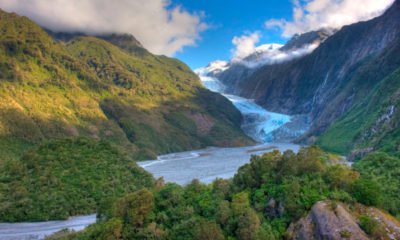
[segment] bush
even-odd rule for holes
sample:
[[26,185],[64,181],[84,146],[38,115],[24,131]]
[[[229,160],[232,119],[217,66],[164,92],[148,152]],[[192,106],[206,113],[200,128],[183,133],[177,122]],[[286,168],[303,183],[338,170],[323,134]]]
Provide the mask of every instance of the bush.
[[373,239],[385,239],[382,237],[385,237],[385,231],[380,225],[378,221],[366,215],[361,215],[359,219],[360,224],[359,222],[361,228],[369,235],[373,237],[375,238]]
[[380,186],[374,181],[369,179],[361,178],[354,183],[352,190],[352,194],[355,199],[359,202],[369,206],[378,206],[381,202],[382,199],[381,190]]

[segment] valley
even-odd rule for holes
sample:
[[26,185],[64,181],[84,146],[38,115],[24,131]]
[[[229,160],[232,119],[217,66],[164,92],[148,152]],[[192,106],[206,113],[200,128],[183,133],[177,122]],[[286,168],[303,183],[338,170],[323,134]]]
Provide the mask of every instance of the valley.
[[193,179],[197,179],[201,182],[207,184],[211,183],[218,178],[227,179],[232,178],[240,167],[248,162],[252,155],[259,155],[276,150],[285,151],[290,149],[296,152],[299,150],[300,146],[294,144],[274,143],[267,143],[248,147],[228,148],[221,148],[211,147],[201,150],[169,154],[159,156],[156,160],[139,162],[138,165],[153,174],[156,178],[163,177],[166,182],[176,183],[182,185],[189,184]]
[[[344,240],[395,240],[400,238],[400,0],[363,0],[365,6],[361,8],[352,0],[327,0],[293,1],[274,3],[244,4],[237,10],[241,14],[247,11],[248,18],[233,17],[227,12],[217,14],[225,25],[216,25],[209,19],[216,13],[208,7],[218,8],[215,2],[181,3],[177,0],[123,0],[116,2],[88,0],[81,6],[78,0],[37,3],[43,0],[0,0],[0,240],[132,240],[141,239],[174,240]],[[286,16],[274,10],[292,10],[293,20]],[[64,8],[56,15],[50,13],[60,7]],[[210,12],[196,11],[204,7]]]

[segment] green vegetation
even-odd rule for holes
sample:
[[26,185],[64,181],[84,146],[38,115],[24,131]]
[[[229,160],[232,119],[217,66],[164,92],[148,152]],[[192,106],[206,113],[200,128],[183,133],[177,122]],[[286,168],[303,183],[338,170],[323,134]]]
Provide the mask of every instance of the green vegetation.
[[136,165],[133,159],[105,141],[98,141],[84,138],[52,141],[29,151],[19,160],[9,161],[0,175],[0,220],[7,221],[40,220],[59,219],[80,214],[87,214],[95,212],[98,206],[142,187],[151,187],[153,183],[152,176]]
[[376,203],[380,207],[388,211],[395,216],[400,217],[400,158],[391,156],[385,153],[377,152],[367,156],[354,164],[354,168],[361,173],[362,178],[369,182],[371,181],[379,183],[379,187],[374,184],[372,188],[365,183],[364,187],[368,188],[368,195],[372,197],[373,202]]
[[[357,202],[353,190],[360,178],[358,173],[345,166],[339,165],[331,165],[330,155],[323,152],[314,146],[301,150],[296,154],[291,151],[283,153],[276,151],[264,155],[260,157],[253,156],[250,163],[240,168],[232,180],[217,179],[211,185],[205,185],[196,180],[184,187],[174,184],[162,185],[160,179],[154,188],[142,189],[126,195],[110,207],[101,208],[99,212],[99,222],[89,227],[83,232],[69,234],[61,231],[51,239],[180,239],[238,239],[242,240],[263,239],[284,239],[289,224],[304,216],[317,201],[331,199],[333,203],[338,200],[352,205]],[[343,238],[350,233],[343,232]]]
[[240,131],[241,115],[228,100],[203,88],[197,76],[183,62],[163,56],[155,56],[144,49],[133,37],[116,35],[102,36],[103,39],[92,37],[77,37],[67,43],[57,42],[38,26],[26,18],[0,11],[0,149],[9,149],[2,153],[1,159],[18,159],[28,148],[49,140],[70,137],[85,137],[106,140],[121,146],[137,160],[153,158],[158,154],[216,145],[225,146],[242,145],[252,142]]
[[400,130],[399,126],[400,122],[400,99],[399,95],[400,83],[400,69],[398,69],[389,76],[383,80],[366,96],[357,104],[352,108],[340,119],[331,126],[318,140],[318,145],[327,150],[345,155],[355,148],[360,148],[360,149],[372,147],[378,149],[394,154],[399,151],[398,147],[400,143]]
[[384,239],[385,234],[385,230],[381,228],[378,221],[366,215],[359,216],[360,226],[368,235],[374,237],[374,239]]

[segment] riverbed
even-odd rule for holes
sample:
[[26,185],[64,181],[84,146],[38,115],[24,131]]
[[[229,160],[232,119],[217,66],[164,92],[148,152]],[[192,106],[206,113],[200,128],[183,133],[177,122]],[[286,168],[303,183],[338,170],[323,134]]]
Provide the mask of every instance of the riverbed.
[[92,215],[72,217],[70,219],[62,221],[53,221],[30,223],[0,223],[0,240],[31,240],[44,239],[45,237],[63,229],[68,229],[76,231],[82,230],[89,225],[96,221],[96,215],[92,213]]
[[204,149],[170,154],[159,156],[157,160],[139,162],[138,164],[151,173],[157,178],[162,176],[166,182],[171,182],[183,185],[190,183],[192,179],[197,179],[204,183],[209,183],[218,178],[232,178],[239,168],[241,166],[249,162],[252,155],[258,155],[275,150],[285,151],[289,149],[297,152],[300,146],[298,145],[287,143],[266,143],[253,146],[230,148],[223,148],[211,147]]

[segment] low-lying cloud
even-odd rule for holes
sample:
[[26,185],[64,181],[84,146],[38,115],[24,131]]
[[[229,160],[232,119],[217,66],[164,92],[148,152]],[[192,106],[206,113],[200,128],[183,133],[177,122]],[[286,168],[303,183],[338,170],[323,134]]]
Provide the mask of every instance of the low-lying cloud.
[[174,55],[177,51],[181,51],[186,46],[193,46],[199,38],[199,34],[207,28],[206,24],[202,22],[202,13],[191,13],[185,10],[180,6],[172,6],[170,0],[119,0],[115,1],[105,0],[0,0],[0,7],[7,11],[14,12],[29,17],[35,21],[40,25],[53,31],[74,32],[80,32],[92,34],[117,33],[129,33],[133,35],[147,48],[152,52],[157,54]]
[[286,51],[281,50],[283,45],[275,43],[266,44],[258,45],[261,36],[259,32],[253,32],[255,33],[250,33],[240,36],[235,36],[232,41],[232,42],[235,47],[231,50],[232,54],[231,64],[239,64],[244,65],[249,68],[256,68],[265,65],[269,65],[276,64],[292,60],[306,55],[311,53],[318,47],[320,43],[319,41],[301,46],[299,48]]
[[293,20],[289,21],[284,19],[273,19],[265,22],[265,26],[268,28],[279,28],[282,32],[282,36],[289,37],[297,33],[302,33],[320,29],[323,28],[333,28],[340,29],[342,26],[351,24],[356,22],[369,20],[382,14],[387,8],[393,4],[394,0],[306,0],[308,1],[293,0]]
[[283,51],[280,49],[273,48],[262,52],[258,53],[256,58],[246,58],[235,62],[244,65],[249,68],[255,68],[266,65],[270,65],[277,64],[293,60],[302,57],[311,53],[319,46],[319,43],[315,43],[311,44],[308,44],[296,49],[294,49],[287,51]]

